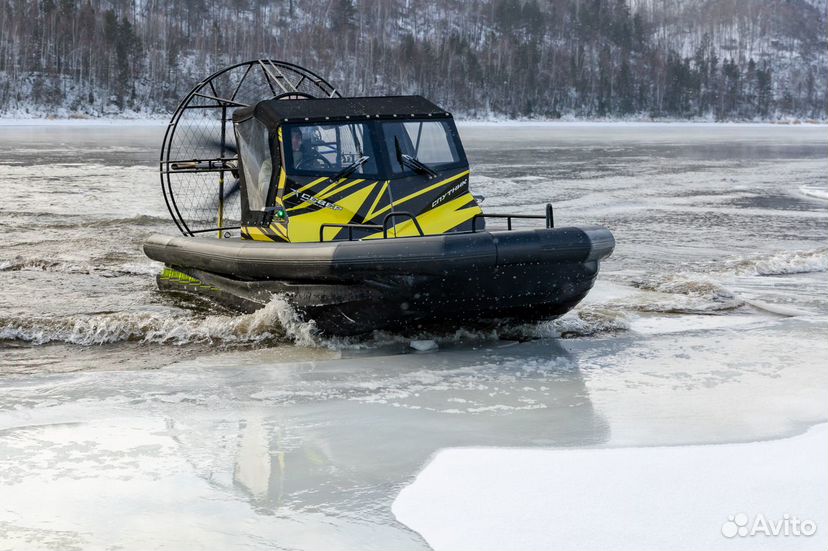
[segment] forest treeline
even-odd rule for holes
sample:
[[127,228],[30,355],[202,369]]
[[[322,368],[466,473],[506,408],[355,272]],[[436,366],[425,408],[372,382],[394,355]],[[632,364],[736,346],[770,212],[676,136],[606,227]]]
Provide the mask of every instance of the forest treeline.
[[260,57],[283,59],[310,67],[350,95],[420,93],[465,116],[553,117],[652,117],[734,119],[772,119],[782,117],[826,118],[826,86],[828,82],[825,0],[464,0],[163,0],[0,0],[0,113],[48,115],[138,113],[168,113],[198,80],[229,63]]

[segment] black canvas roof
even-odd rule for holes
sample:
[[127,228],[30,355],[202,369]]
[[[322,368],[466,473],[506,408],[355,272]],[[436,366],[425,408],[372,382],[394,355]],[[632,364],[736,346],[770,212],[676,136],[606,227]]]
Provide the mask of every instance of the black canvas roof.
[[449,113],[421,96],[383,96],[373,97],[306,99],[273,99],[261,101],[254,106],[239,109],[234,112],[233,117],[236,121],[244,120],[252,115],[269,127],[286,122],[294,122],[334,120],[346,120],[376,118],[449,117]]

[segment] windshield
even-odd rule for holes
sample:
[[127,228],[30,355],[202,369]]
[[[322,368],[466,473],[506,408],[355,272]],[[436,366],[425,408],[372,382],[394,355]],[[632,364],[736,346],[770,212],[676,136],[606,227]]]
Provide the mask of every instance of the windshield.
[[396,143],[399,143],[400,153],[406,154],[433,169],[438,169],[461,161],[461,155],[457,145],[458,141],[453,128],[447,121],[413,121],[403,122],[390,121],[382,123],[383,131],[385,138],[386,148],[390,153],[390,162],[392,173],[396,175],[411,172],[411,168],[401,163],[396,154]]
[[334,175],[351,166],[364,156],[369,158],[354,170],[354,176],[377,176],[377,158],[375,154],[370,130],[367,124],[330,124],[328,125],[284,125],[285,147],[285,164],[291,174],[324,175]]
[[[344,172],[356,178],[385,178],[408,177],[418,172],[412,159],[433,170],[452,168],[465,164],[465,156],[456,130],[451,120],[429,120],[416,119],[404,121],[386,120],[361,123],[303,124],[287,124],[283,126],[285,166],[290,175],[323,176],[333,177]],[[397,153],[397,142],[401,156],[411,157],[401,163]],[[363,157],[369,157],[365,161],[359,162]],[[352,172],[348,171],[349,167],[354,167]]]

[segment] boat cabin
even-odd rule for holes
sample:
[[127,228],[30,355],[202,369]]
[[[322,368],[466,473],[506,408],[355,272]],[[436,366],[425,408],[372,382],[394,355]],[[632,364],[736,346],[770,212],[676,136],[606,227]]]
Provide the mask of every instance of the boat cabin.
[[465,152],[451,114],[420,96],[307,99],[270,99],[236,110],[232,116],[239,155],[239,175],[241,190],[242,237],[247,239],[298,242],[428,235],[471,229],[472,218],[482,212],[468,188],[469,170]]

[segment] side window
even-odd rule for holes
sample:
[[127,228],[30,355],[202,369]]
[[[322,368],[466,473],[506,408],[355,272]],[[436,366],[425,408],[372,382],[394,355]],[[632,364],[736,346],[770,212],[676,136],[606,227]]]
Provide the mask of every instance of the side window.
[[377,171],[377,161],[367,125],[362,124],[337,124],[333,125],[285,125],[285,132],[289,136],[285,149],[286,165],[292,174],[326,174],[335,173],[350,165],[362,156],[369,156],[368,160],[354,172],[359,175],[375,175]]
[[268,132],[265,126],[253,118],[234,125],[244,177],[250,211],[260,211],[264,208],[270,187],[273,169],[268,140]]
[[426,164],[440,164],[457,162],[459,158],[453,140],[449,140],[449,129],[445,123],[435,121],[404,122],[405,129],[413,146],[416,158]]
[[381,123],[392,176],[412,173],[411,168],[400,164],[396,153],[397,143],[401,153],[409,155],[428,166],[437,167],[459,163],[463,157],[462,152],[458,147],[457,137],[453,133],[452,128],[448,122],[429,120],[416,120],[402,122],[390,121]]

